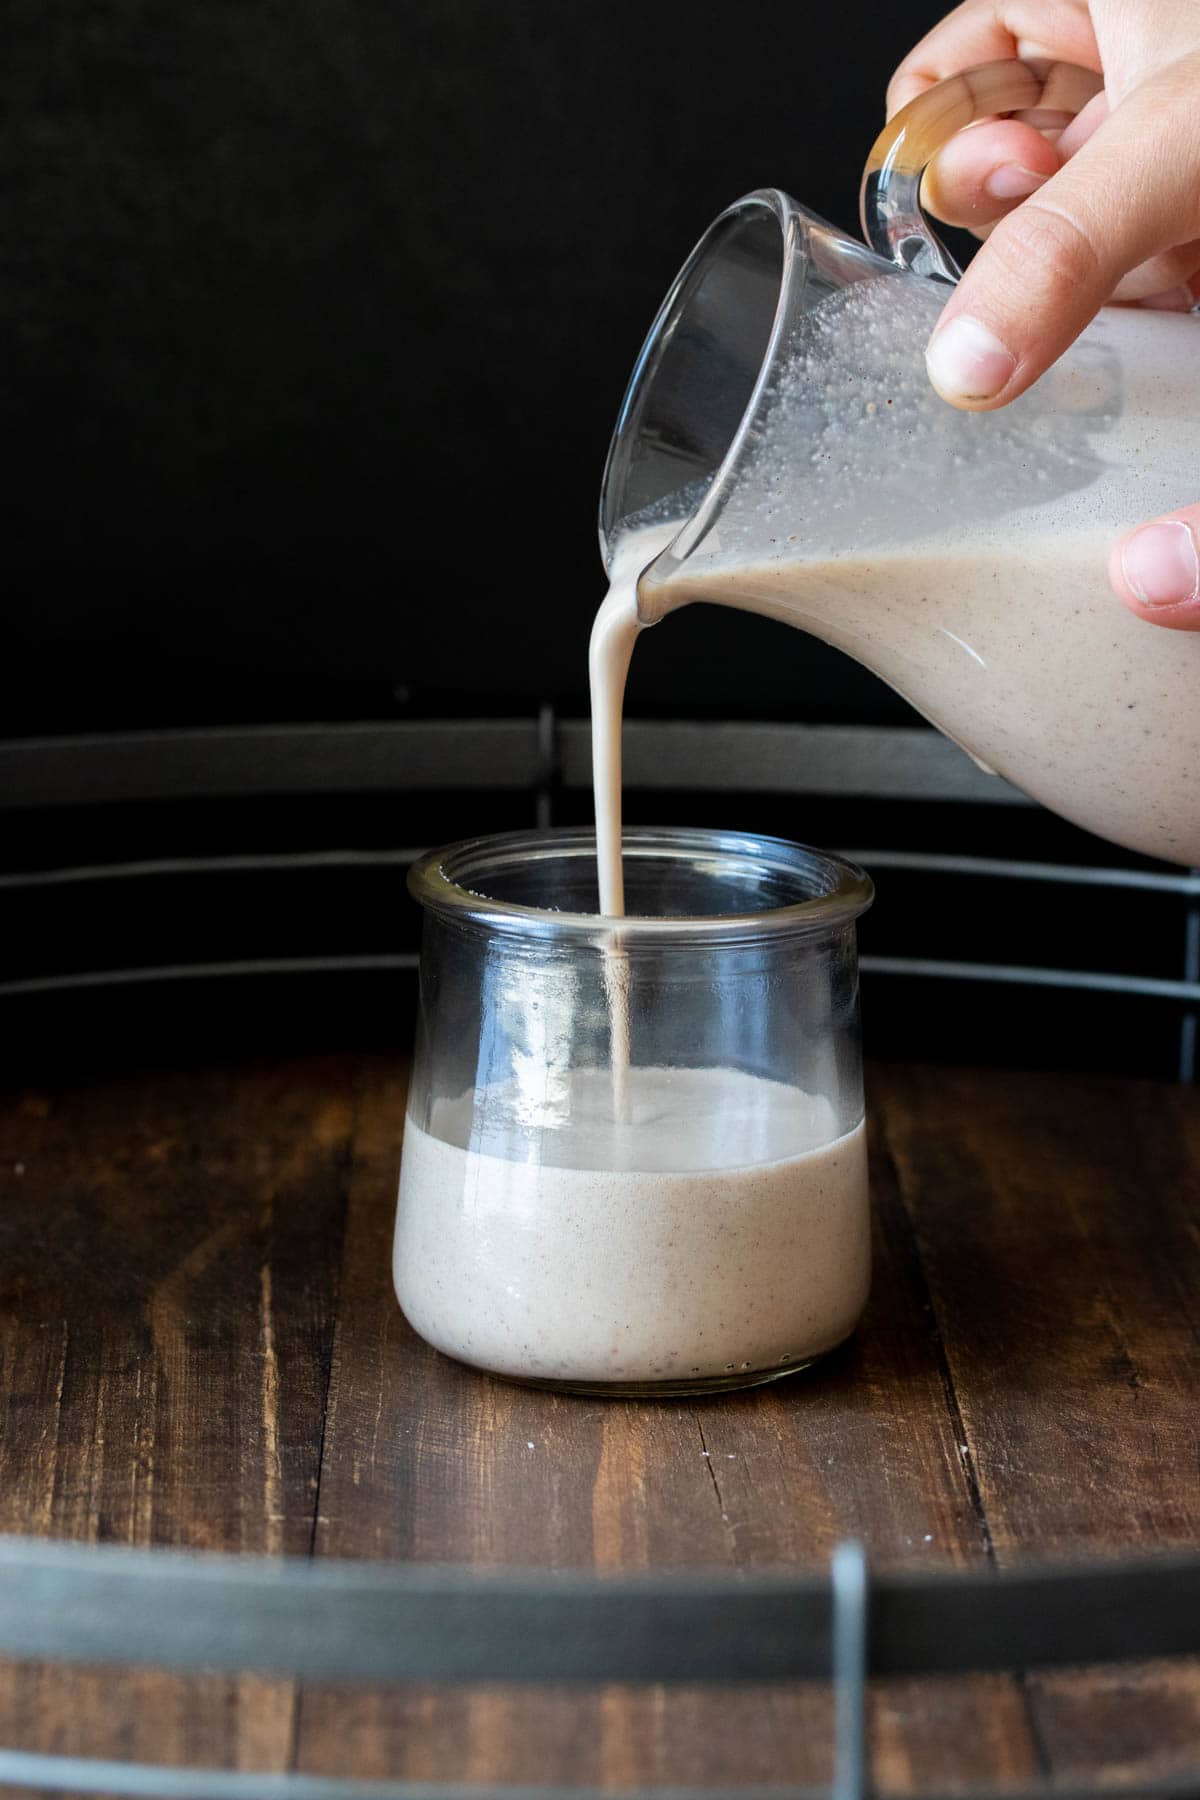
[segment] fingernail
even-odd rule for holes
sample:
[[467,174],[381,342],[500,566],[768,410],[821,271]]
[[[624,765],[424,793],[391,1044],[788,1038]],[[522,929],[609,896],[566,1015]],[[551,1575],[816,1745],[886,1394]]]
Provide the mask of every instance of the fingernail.
[[1175,605],[1195,599],[1200,588],[1200,563],[1191,529],[1181,521],[1159,521],[1146,526],[1134,533],[1122,548],[1122,566],[1126,580],[1141,603],[1149,607]]
[[925,353],[927,369],[934,387],[946,398],[954,400],[982,400],[994,398],[1008,382],[1016,366],[1016,359],[998,338],[979,321],[963,314],[935,330]]
[[1050,178],[1018,164],[1007,164],[995,168],[984,182],[985,191],[994,198],[1001,200],[1018,200],[1028,197]]

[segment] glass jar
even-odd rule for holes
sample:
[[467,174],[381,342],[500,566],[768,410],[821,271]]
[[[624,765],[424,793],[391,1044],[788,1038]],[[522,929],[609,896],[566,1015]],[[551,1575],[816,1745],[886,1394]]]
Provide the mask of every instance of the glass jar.
[[662,1395],[717,1391],[768,1381],[812,1363],[851,1334],[868,1294],[869,1238],[855,922],[873,898],[867,875],[843,859],[774,839],[717,831],[628,829],[623,837],[628,919],[598,918],[594,834],[580,829],[466,841],[428,856],[411,871],[409,888],[425,910],[418,1033],[405,1130],[394,1252],[396,1294],[412,1326],[436,1348],[466,1364],[512,1379],[575,1392]]

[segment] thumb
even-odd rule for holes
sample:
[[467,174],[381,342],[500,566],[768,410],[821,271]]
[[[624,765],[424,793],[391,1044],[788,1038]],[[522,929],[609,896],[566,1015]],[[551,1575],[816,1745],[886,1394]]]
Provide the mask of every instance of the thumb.
[[1109,574],[1115,593],[1142,619],[1178,630],[1200,630],[1200,555],[1197,548],[1200,535],[1200,506],[1192,506],[1131,530],[1115,545],[1110,557]]
[[1134,90],[1053,177],[995,227],[946,306],[925,353],[931,382],[947,401],[970,410],[988,410],[1005,404],[1029,387],[1075,340],[1131,268],[1200,234],[1200,109],[1194,105],[1200,74],[1200,53],[1182,59]]

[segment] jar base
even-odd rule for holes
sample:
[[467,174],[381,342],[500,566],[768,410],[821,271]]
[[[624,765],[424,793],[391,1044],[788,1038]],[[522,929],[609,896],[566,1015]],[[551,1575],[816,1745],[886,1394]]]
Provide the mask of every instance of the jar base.
[[709,1397],[764,1385],[807,1370],[831,1356],[853,1337],[853,1330],[836,1342],[822,1349],[782,1364],[709,1376],[648,1380],[607,1380],[581,1377],[561,1379],[513,1374],[492,1370],[454,1358],[462,1366],[515,1386],[554,1393],[586,1397],[633,1400],[695,1399]]

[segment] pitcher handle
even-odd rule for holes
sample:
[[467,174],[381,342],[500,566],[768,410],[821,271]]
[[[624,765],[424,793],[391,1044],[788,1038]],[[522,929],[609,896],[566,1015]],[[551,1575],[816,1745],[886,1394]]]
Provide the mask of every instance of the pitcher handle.
[[919,274],[950,283],[957,282],[962,272],[932,227],[920,203],[921,180],[928,163],[953,134],[977,119],[1030,111],[1074,116],[1104,87],[1101,75],[1066,62],[1006,59],[969,69],[938,82],[899,110],[876,139],[865,166],[860,195],[860,212],[864,237],[876,252]]

